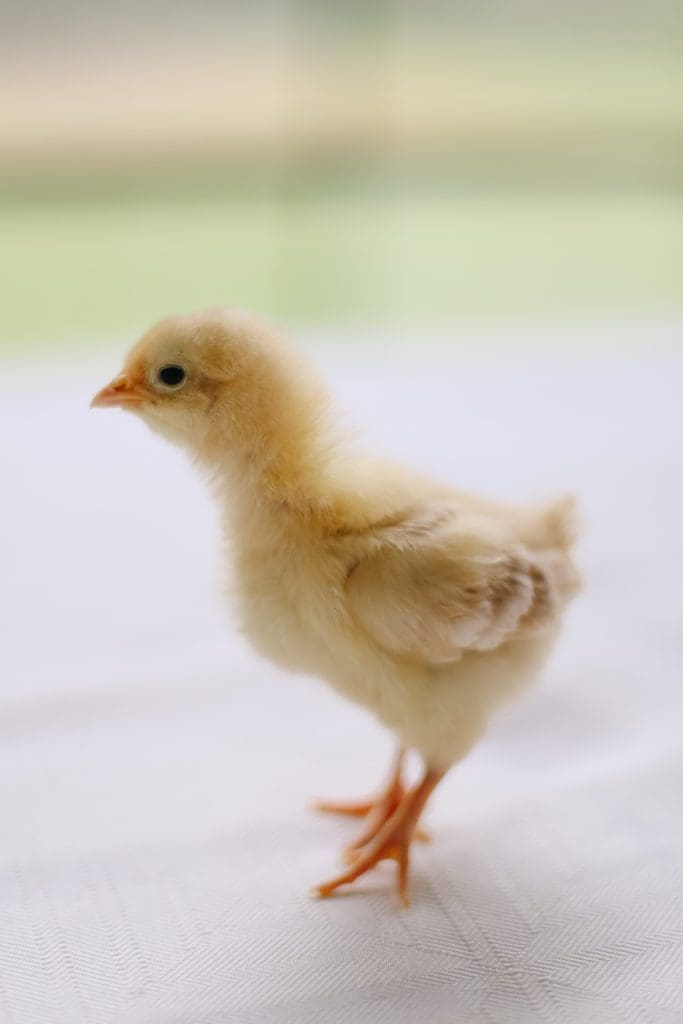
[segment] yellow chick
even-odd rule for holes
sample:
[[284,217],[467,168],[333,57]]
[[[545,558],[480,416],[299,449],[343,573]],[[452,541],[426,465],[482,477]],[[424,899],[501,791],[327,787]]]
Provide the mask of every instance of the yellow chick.
[[[397,754],[387,785],[375,799],[361,804],[320,804],[318,809],[366,816],[363,832],[346,852],[347,869],[315,890],[324,897],[359,878],[385,858],[396,860],[398,897],[407,904],[410,845],[419,835],[418,822],[428,798],[449,769],[464,758],[484,732],[493,710],[522,691],[542,666],[556,638],[563,608],[578,589],[579,578],[569,553],[574,537],[573,501],[567,498],[540,508],[513,507],[459,492],[382,459],[360,454],[335,425],[328,394],[308,365],[271,327],[246,314],[226,309],[167,318],[150,329],[129,353],[121,374],[95,396],[93,406],[120,406],[137,414],[154,430],[183,447],[212,480],[233,554],[236,592],[244,632],[257,650],[285,669],[319,676],[344,696],[373,712],[397,737]],[[409,749],[419,752],[425,769],[417,785],[407,790],[402,779],[403,758]]]

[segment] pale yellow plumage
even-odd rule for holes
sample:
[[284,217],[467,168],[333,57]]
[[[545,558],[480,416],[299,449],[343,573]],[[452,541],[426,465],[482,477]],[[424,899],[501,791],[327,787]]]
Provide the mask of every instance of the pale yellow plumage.
[[[222,510],[234,563],[236,592],[243,629],[256,648],[282,667],[319,676],[348,698],[368,708],[397,735],[401,749],[417,749],[426,764],[425,780],[413,793],[404,793],[397,772],[371,811],[377,824],[357,847],[352,869],[319,890],[325,895],[372,867],[380,858],[394,855],[399,862],[399,890],[406,898],[408,846],[424,802],[447,768],[465,756],[482,734],[494,709],[521,691],[541,667],[555,639],[565,603],[577,590],[578,576],[568,551],[574,539],[573,504],[569,498],[542,508],[517,508],[478,498],[432,482],[391,463],[359,454],[336,430],[326,392],[306,363],[268,326],[235,311],[214,310],[190,316],[170,318],[153,327],[131,351],[121,376],[96,397],[95,404],[124,404],[144,418],[151,427],[184,447],[209,475]],[[158,375],[165,374],[185,377],[168,385]]]

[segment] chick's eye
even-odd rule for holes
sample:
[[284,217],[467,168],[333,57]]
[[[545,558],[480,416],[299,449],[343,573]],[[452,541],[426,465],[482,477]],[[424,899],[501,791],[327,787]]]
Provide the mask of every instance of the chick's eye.
[[160,368],[157,374],[157,380],[166,387],[173,388],[179,387],[184,381],[186,377],[186,372],[182,367],[176,364],[169,364]]

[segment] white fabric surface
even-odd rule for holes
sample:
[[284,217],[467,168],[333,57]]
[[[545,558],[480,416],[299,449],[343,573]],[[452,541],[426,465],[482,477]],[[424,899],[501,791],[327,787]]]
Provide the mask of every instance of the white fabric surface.
[[572,608],[560,647],[537,690],[497,719],[488,737],[438,790],[427,816],[437,842],[415,852],[410,911],[395,907],[390,866],[377,871],[348,896],[318,903],[306,890],[338,868],[337,851],[356,825],[307,813],[309,796],[361,796],[383,777],[391,741],[366,714],[344,703],[317,681],[281,675],[246,649],[221,604],[215,516],[202,484],[178,454],[124,414],[87,411],[90,393],[118,368],[116,355],[92,365],[40,361],[6,370],[1,384],[3,679],[0,701],[2,828],[0,859],[0,1021],[4,1024],[505,1024],[550,1022],[674,1024],[683,1020],[683,835],[681,570],[683,566],[682,360],[674,352],[555,355],[403,351],[350,348],[344,353],[321,348],[318,361],[374,441],[461,485],[524,498],[577,488],[588,528],[580,550],[588,589]]

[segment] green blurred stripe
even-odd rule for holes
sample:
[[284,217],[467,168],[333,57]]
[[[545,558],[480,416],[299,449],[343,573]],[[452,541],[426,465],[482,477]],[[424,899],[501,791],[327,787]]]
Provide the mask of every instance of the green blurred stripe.
[[29,345],[48,339],[80,338],[93,341],[112,332],[135,331],[167,312],[223,303],[251,306],[286,322],[358,320],[369,322],[420,322],[458,316],[485,318],[603,313],[666,313],[683,310],[683,198],[675,194],[580,195],[454,194],[441,189],[428,192],[275,193],[264,190],[263,194],[174,198],[65,201],[5,208],[2,214],[0,334],[4,346]]

